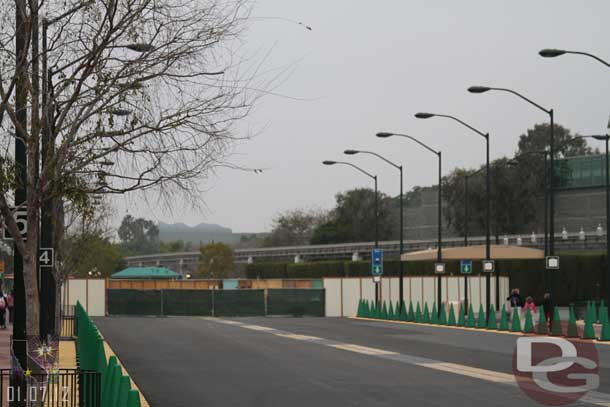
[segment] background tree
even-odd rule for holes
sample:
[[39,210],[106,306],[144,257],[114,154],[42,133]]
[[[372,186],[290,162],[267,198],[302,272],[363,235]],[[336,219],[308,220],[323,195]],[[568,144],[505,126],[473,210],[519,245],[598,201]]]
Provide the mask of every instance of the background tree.
[[[328,220],[317,227],[314,232],[310,243],[316,244],[375,241],[375,193],[373,189],[360,188],[337,194],[336,199],[336,207],[330,212]],[[398,227],[395,214],[392,210],[393,205],[392,199],[383,193],[379,193],[378,211],[379,215],[379,241],[392,239]]]
[[315,228],[326,220],[328,215],[327,212],[317,209],[293,209],[281,213],[275,216],[272,222],[272,229],[269,235],[263,240],[263,247],[305,245],[309,243],[314,233]]
[[[37,336],[39,331],[39,304],[36,261],[41,207],[57,200],[63,200],[85,213],[92,205],[92,192],[113,194],[154,189],[161,202],[170,205],[178,192],[189,202],[196,203],[199,196],[198,183],[225,161],[231,146],[239,137],[233,131],[234,123],[248,114],[253,103],[265,86],[249,73],[244,74],[232,47],[249,16],[243,0],[99,0],[88,2],[73,0],[54,2],[47,19],[63,16],[49,27],[48,72],[41,72],[41,45],[39,12],[45,0],[3,2],[0,12],[0,185],[0,213],[14,240],[18,252],[23,256],[27,335]],[[18,185],[28,188],[26,204],[28,218],[27,241],[21,238],[11,206]],[[26,148],[27,167],[17,166],[13,151],[16,143]],[[40,152],[43,134],[49,134],[50,148]],[[45,77],[52,78],[47,89],[41,86]],[[43,112],[41,103],[46,97],[49,101]],[[38,160],[41,156],[45,159],[40,168]]]
[[126,253],[133,254],[150,254],[159,252],[159,231],[158,227],[153,221],[142,218],[135,218],[130,215],[125,215],[118,230],[118,235],[121,241],[121,246]]
[[200,248],[199,265],[198,271],[202,278],[216,278],[220,279],[228,277],[232,272],[234,268],[234,259],[233,250],[229,245],[222,243],[211,243]]
[[161,253],[171,253],[182,252],[186,251],[186,246],[183,240],[179,239],[180,240],[176,240],[165,242],[160,242],[159,247],[160,254]]

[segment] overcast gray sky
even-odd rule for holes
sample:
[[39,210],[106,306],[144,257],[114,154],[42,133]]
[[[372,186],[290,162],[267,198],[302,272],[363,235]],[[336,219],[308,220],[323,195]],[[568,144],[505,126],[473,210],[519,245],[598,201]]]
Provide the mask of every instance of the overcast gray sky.
[[540,104],[556,110],[556,122],[584,135],[605,132],[610,112],[610,69],[589,58],[569,55],[547,60],[536,55],[541,48],[559,48],[588,51],[610,61],[610,0],[573,1],[479,0],[398,1],[314,0],[305,1],[259,0],[252,14],[256,17],[284,17],[311,25],[312,31],[282,20],[255,19],[244,37],[247,53],[271,51],[265,62],[265,68],[282,68],[297,63],[295,71],[276,91],[305,101],[266,96],[251,117],[242,124],[241,129],[265,127],[263,133],[236,148],[232,161],[238,165],[269,168],[261,175],[225,169],[203,186],[209,190],[202,198],[207,208],[202,212],[185,209],[178,202],[174,211],[160,212],[134,203],[135,198],[119,198],[114,202],[118,221],[127,212],[161,221],[194,224],[203,222],[223,224],[238,232],[268,231],[273,215],[282,210],[299,207],[332,208],[336,192],[371,184],[368,178],[347,167],[325,167],[320,162],[325,159],[347,159],[380,176],[380,191],[398,195],[398,172],[371,156],[344,157],[345,148],[370,149],[405,165],[405,191],[416,185],[430,185],[436,182],[436,157],[405,139],[376,139],[375,132],[385,130],[408,133],[443,151],[445,175],[457,166],[477,167],[484,162],[484,140],[450,121],[441,119],[417,120],[412,115],[419,110],[454,115],[491,134],[491,158],[514,154],[519,135],[535,123],[547,121],[548,116],[507,93],[467,94],[466,87],[475,84],[514,88]]

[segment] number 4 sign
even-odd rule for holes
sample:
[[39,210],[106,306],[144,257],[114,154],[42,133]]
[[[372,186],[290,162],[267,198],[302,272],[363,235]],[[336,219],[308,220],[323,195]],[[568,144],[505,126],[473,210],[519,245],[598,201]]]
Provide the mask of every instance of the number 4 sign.
[[39,251],[39,266],[42,267],[53,267],[54,265],[54,249],[52,248],[40,248]]

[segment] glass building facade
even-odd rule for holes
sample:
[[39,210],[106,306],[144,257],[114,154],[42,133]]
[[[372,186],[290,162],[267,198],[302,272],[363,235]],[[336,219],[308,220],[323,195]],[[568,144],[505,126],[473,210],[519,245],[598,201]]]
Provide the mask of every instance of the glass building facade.
[[556,160],[557,188],[572,188],[595,187],[603,187],[605,184],[605,173],[604,169],[605,161],[605,155],[589,155],[587,156],[581,156],[565,158]]

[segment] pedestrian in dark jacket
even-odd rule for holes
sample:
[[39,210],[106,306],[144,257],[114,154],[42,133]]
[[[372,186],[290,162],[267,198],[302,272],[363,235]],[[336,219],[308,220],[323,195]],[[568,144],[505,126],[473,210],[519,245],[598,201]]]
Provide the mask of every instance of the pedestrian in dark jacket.
[[552,329],[552,323],[554,310],[554,306],[555,306],[552,300],[551,295],[548,291],[544,294],[543,301],[543,306],[546,320],[548,321],[550,329]]
[[523,300],[520,294],[520,290],[518,288],[514,288],[516,289],[513,289],[510,295],[507,299],[510,303],[511,307],[516,308],[521,308],[524,304]]

